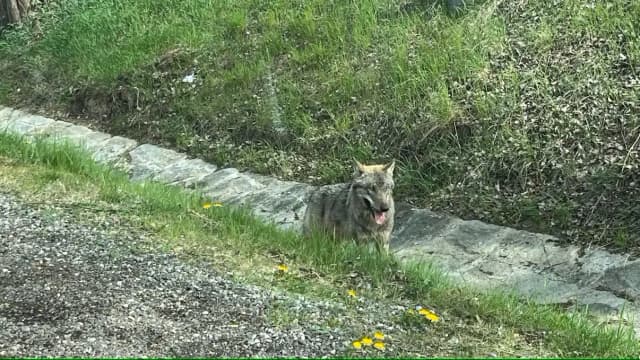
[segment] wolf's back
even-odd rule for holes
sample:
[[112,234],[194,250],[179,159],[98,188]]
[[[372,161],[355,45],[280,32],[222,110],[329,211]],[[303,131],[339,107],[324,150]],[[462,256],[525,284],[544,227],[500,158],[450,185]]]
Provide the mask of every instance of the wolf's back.
[[332,232],[340,227],[340,219],[347,219],[347,200],[349,189],[349,184],[334,184],[319,187],[312,190],[308,196],[308,201],[303,222],[303,230],[307,235],[312,227],[319,227],[319,230],[324,230]]

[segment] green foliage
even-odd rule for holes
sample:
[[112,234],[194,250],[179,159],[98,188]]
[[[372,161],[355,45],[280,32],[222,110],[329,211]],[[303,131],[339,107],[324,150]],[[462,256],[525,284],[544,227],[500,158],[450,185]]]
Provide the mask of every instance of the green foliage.
[[[229,164],[286,178],[325,183],[345,180],[350,159],[355,156],[369,162],[396,158],[402,164],[397,174],[398,198],[462,216],[554,234],[579,243],[599,243],[629,250],[640,244],[640,207],[627,200],[640,196],[636,179],[640,178],[638,85],[637,70],[640,65],[640,3],[621,0],[590,4],[577,0],[557,2],[470,2],[453,16],[446,1],[368,1],[280,0],[82,1],[60,0],[41,10],[42,39],[32,36],[30,23],[3,34],[0,43],[0,71],[5,75],[0,86],[0,102],[42,107],[46,111],[67,111],[96,120],[96,125],[112,133],[165,144],[224,165]],[[195,71],[194,82],[183,82],[185,76]],[[628,234],[620,241],[617,232]]]

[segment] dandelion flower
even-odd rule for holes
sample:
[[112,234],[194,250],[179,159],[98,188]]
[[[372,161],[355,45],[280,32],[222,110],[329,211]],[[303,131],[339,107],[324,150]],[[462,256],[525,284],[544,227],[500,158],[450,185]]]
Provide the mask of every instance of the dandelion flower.
[[207,201],[202,204],[202,208],[207,209],[211,208],[212,207],[221,207],[224,205],[220,202],[215,202]]
[[353,289],[349,289],[348,292],[347,292],[350,297],[355,298],[356,296],[356,291]]
[[368,346],[372,345],[373,341],[370,337],[369,337],[366,336],[361,339],[361,343],[366,346]]
[[424,315],[426,316],[424,317],[433,322],[437,322],[441,319],[440,318],[437,314],[433,313],[429,313],[431,314]]
[[386,337],[385,336],[381,331],[376,331],[373,336],[375,339],[382,340]]
[[356,349],[361,349],[362,347],[362,343],[359,341],[357,340],[352,342],[352,346]]
[[289,269],[287,265],[282,263],[277,266],[278,271],[285,273],[288,272]]
[[373,345],[374,349],[375,348],[382,351],[385,350],[385,344],[383,342],[379,341],[375,342]]
[[419,311],[419,313],[425,317],[427,319],[433,322],[436,322],[440,320],[440,318],[438,315],[431,311],[425,308],[421,308]]

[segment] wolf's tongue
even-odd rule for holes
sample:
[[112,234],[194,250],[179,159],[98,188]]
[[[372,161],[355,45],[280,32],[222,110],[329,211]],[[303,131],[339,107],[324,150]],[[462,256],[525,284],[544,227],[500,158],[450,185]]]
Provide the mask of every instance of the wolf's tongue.
[[386,217],[384,212],[374,212],[374,219],[376,223],[380,225],[384,223]]

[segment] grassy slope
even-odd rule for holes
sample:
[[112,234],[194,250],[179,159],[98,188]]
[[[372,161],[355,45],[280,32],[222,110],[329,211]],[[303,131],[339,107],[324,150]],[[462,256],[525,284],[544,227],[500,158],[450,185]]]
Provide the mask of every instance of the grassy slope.
[[[365,160],[399,158],[398,197],[462,216],[565,236],[571,242],[606,244],[629,250],[640,244],[640,204],[627,200],[639,197],[640,81],[640,2],[623,0],[594,3],[585,0],[547,1],[478,1],[460,16],[452,17],[436,2],[376,0],[345,2],[317,0],[137,1],[59,0],[39,14],[43,37],[34,36],[30,25],[6,33],[0,43],[0,70],[7,75],[0,84],[0,101],[88,117],[107,131],[165,144],[213,160],[280,176],[322,183],[339,181],[349,174],[344,170],[352,155]],[[183,76],[195,70],[195,82],[182,83]]]
[[[566,313],[554,307],[536,305],[501,294],[482,294],[470,289],[455,287],[436,270],[424,265],[403,266],[390,257],[380,257],[374,252],[348,244],[337,244],[322,238],[302,240],[297,234],[280,231],[253,218],[244,212],[224,207],[202,209],[200,196],[174,187],[153,183],[130,183],[125,175],[97,165],[87,156],[70,146],[39,141],[30,145],[17,137],[0,133],[0,186],[6,190],[16,191],[28,201],[54,204],[76,214],[101,213],[107,217],[92,220],[138,227],[150,232],[152,238],[167,249],[191,259],[210,261],[215,268],[262,286],[266,284],[306,295],[344,302],[357,315],[359,307],[373,306],[388,309],[399,304],[409,307],[418,304],[428,305],[442,315],[443,321],[425,327],[424,321],[407,314],[398,317],[393,320],[401,330],[391,334],[398,355],[427,354],[442,356],[485,356],[491,352],[501,356],[578,356],[625,357],[640,354],[640,345],[626,326],[606,326],[590,320],[582,313]],[[289,265],[291,276],[273,277],[273,269],[280,260]],[[280,309],[273,319],[276,323],[292,321],[299,315]],[[348,288],[356,288],[358,296],[378,304],[354,302],[345,297]],[[457,342],[451,343],[450,337],[455,335]]]

